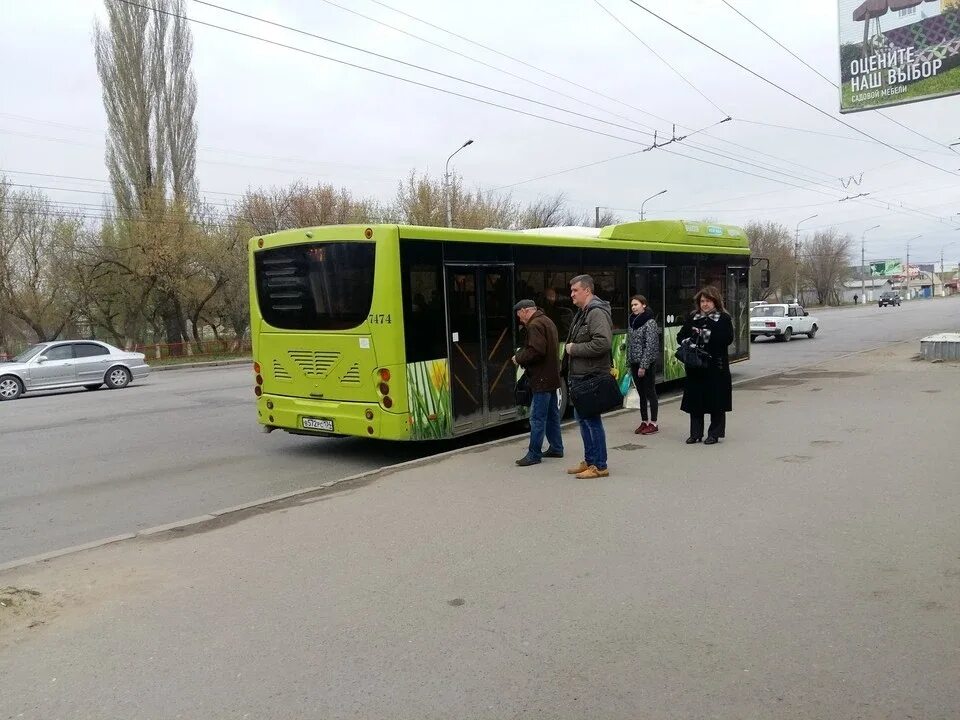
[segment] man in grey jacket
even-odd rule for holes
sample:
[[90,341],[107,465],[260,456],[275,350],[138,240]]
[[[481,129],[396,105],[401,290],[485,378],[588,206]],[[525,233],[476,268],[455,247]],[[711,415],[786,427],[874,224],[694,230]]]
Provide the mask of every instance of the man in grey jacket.
[[[613,326],[610,304],[594,295],[594,281],[590,275],[578,275],[570,281],[572,301],[579,310],[572,323],[565,348],[568,376],[568,386],[574,386],[586,376],[610,372]],[[606,438],[601,416],[583,417],[576,415],[584,445],[585,458],[578,466],[568,469],[568,474],[573,474],[579,479],[593,479],[608,476]]]

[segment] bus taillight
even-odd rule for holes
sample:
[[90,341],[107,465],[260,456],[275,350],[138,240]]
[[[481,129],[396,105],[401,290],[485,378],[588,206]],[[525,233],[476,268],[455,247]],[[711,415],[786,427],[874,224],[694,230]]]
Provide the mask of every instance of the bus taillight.
[[258,386],[259,386],[263,384],[263,378],[262,376],[258,374],[255,379]]
[[385,395],[389,395],[390,390],[389,385],[385,382],[381,382],[378,387],[380,394]]
[[391,374],[388,368],[380,368],[379,373],[380,379],[384,382],[388,382],[391,378]]
[[387,396],[383,398],[382,402],[384,407],[388,409],[392,407],[393,403],[392,399],[388,396]]
[[262,388],[258,385],[254,387],[254,392],[257,397],[260,397],[262,394]]
[[260,363],[256,362],[253,365],[255,374],[259,375],[261,372],[261,368]]

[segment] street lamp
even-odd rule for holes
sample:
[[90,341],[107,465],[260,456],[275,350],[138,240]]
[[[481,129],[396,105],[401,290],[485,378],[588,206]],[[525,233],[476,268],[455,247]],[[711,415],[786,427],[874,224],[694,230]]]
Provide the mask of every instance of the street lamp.
[[453,157],[462,150],[472,144],[475,140],[469,139],[448,157],[445,165],[444,184],[446,204],[447,226],[452,228],[452,211],[450,189],[449,164]]
[[865,270],[865,237],[866,233],[880,227],[880,225],[876,225],[865,230],[862,235],[861,250],[861,298],[863,303],[865,304],[867,300],[866,296],[865,287],[864,268]]
[[800,249],[799,236],[799,228],[801,224],[807,221],[818,217],[818,213],[813,215],[798,222],[796,227],[795,242],[795,284],[794,302],[799,304],[799,253]]
[[642,222],[645,218],[645,214],[644,207],[646,202],[666,193],[669,190],[665,189],[657,193],[644,200],[641,205],[640,218]]

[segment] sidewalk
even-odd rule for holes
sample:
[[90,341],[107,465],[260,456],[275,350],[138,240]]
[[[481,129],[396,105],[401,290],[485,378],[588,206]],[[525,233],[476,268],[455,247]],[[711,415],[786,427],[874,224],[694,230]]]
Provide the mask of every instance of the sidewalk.
[[471,451],[182,530],[117,544],[0,574],[0,718],[517,718],[952,718],[960,715],[960,494],[955,463],[960,395],[960,365],[914,361],[919,345],[913,342],[738,386],[724,444],[685,447],[686,421],[676,402],[664,405],[658,436],[635,436],[636,412],[608,420],[611,478],[578,482],[562,472],[581,458],[578,433],[566,430],[567,458],[520,470],[512,462],[524,453],[522,441]]

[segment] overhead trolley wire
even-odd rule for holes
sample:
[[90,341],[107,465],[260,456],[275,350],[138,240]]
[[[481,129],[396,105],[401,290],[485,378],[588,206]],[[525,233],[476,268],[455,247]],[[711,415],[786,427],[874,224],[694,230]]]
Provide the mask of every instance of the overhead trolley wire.
[[733,58],[651,10],[637,0],[626,0],[632,4],[688,38],[750,74],[765,83],[800,102],[806,106],[842,125],[898,153],[939,171],[953,175],[957,175],[956,171],[951,171],[910,154],[833,115],[815,104],[800,96]]

